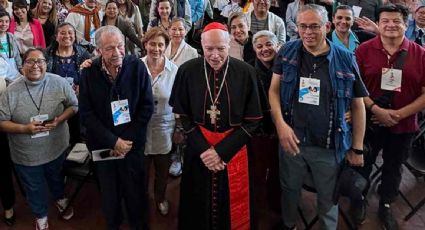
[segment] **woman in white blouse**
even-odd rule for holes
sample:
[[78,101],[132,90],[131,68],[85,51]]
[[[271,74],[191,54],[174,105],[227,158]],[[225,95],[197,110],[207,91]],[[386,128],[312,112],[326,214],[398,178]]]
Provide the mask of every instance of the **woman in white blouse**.
[[148,125],[146,142],[145,146],[146,164],[146,172],[148,176],[152,162],[155,168],[154,191],[154,198],[159,212],[163,215],[167,215],[169,208],[169,203],[165,198],[168,176],[168,172],[171,162],[169,154],[172,148],[172,137],[175,125],[175,119],[172,110],[168,103],[172,88],[174,82],[178,67],[165,57],[164,52],[168,45],[170,40],[167,32],[158,27],[154,27],[147,31],[143,40],[143,44],[147,54],[142,60],[146,66],[151,79],[152,91],[154,103],[154,112]]
[[165,51],[165,56],[175,64],[179,66],[185,62],[194,58],[198,58],[198,51],[184,41],[187,31],[185,28],[185,22],[183,18],[174,18],[171,22],[168,32],[171,39],[171,43],[170,44]]

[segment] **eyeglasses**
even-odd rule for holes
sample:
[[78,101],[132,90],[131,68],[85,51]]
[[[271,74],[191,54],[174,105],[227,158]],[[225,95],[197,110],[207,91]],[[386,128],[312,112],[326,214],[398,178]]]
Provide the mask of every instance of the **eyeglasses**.
[[319,31],[322,26],[323,25],[317,24],[307,25],[303,24],[299,24],[298,26],[297,24],[299,31],[307,31],[305,30],[309,29],[314,32],[315,32]]
[[25,59],[24,64],[30,66],[35,66],[33,65],[37,64],[37,66],[41,66],[45,64],[46,64],[46,59],[28,59],[30,60],[26,60]]

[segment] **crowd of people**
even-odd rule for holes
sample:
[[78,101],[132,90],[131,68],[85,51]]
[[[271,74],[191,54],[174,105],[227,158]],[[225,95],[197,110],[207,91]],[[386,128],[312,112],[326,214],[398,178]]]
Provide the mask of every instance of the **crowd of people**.
[[[317,190],[317,212],[322,229],[336,229],[338,225],[338,199],[340,195],[351,199],[350,213],[355,225],[365,223],[369,178],[378,154],[382,152],[382,175],[380,179],[378,216],[384,229],[399,229],[391,207],[396,200],[401,180],[401,166],[408,157],[414,135],[418,132],[418,116],[425,108],[425,1],[399,0],[293,0],[86,0],[81,2],[72,0],[0,0],[0,196],[6,225],[13,226],[16,220],[13,173],[24,189],[26,201],[34,216],[34,229],[49,230],[48,208],[50,196],[63,219],[70,220],[74,213],[65,193],[63,167],[66,157],[73,145],[84,142],[90,152],[103,151],[105,160],[93,162],[101,193],[101,201],[107,229],[118,230],[123,222],[123,206],[130,229],[148,229],[148,180],[153,179],[154,201],[158,212],[165,217],[169,213],[170,203],[166,196],[168,175],[181,176],[178,215],[178,229],[256,229],[258,218],[253,198],[259,190],[254,187],[272,183],[276,186],[267,186],[266,199],[270,206],[280,202],[281,221],[275,229],[296,229],[302,186],[308,184]],[[351,170],[353,177],[345,177],[344,170]],[[148,176],[153,166],[154,176]]]

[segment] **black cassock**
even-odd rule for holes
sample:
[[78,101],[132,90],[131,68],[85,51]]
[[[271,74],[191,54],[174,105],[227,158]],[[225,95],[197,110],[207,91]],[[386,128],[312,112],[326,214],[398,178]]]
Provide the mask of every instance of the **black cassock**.
[[[212,104],[207,87],[205,76],[204,59],[198,58],[189,61],[179,67],[169,102],[175,114],[180,114],[184,128],[187,134],[187,149],[184,156],[183,172],[181,183],[179,218],[179,229],[183,230],[198,229],[209,230],[215,229],[220,230],[235,229],[234,220],[231,221],[229,186],[229,179],[227,169],[214,174],[205,166],[200,158],[200,154],[207,150],[211,146],[201,131],[201,127],[205,130],[214,133],[222,133],[227,131],[229,135],[213,146],[224,162],[229,163],[249,140],[251,135],[258,125],[262,117],[262,110],[260,104],[255,70],[247,64],[236,59],[230,57],[227,75],[216,105],[220,113],[215,123],[211,120],[209,112]],[[206,63],[207,74],[213,99],[217,97],[226,67],[227,59],[221,70],[215,71]],[[236,212],[246,212],[250,214],[249,210],[236,210]],[[249,229],[249,222],[246,226],[239,229]],[[249,185],[245,184],[245,189],[249,190]]]

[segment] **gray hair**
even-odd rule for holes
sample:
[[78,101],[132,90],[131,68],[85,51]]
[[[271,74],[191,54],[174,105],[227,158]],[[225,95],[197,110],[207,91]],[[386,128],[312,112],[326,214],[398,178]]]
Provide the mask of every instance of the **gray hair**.
[[299,15],[307,11],[313,11],[318,15],[319,15],[321,19],[321,23],[324,24],[328,22],[329,21],[328,17],[328,13],[325,7],[315,4],[308,4],[301,7],[298,13],[298,18],[299,16]]
[[[219,29],[219,31],[223,34],[225,39],[226,39],[226,42],[230,42],[231,38],[230,39],[230,35],[228,31],[226,31]],[[203,39],[204,41],[205,33],[204,31],[201,35],[201,43],[202,41]],[[209,31],[211,31],[210,29]]]
[[263,30],[259,31],[254,35],[252,40],[252,44],[255,45],[255,44],[259,38],[263,37],[267,37],[275,46],[278,44],[278,40],[276,35],[270,31],[266,30]]
[[95,39],[96,47],[99,48],[102,46],[101,38],[104,33],[107,34],[111,34],[120,35],[124,42],[124,36],[121,31],[121,30],[116,27],[117,26],[105,25],[107,26],[103,26],[98,29],[97,30],[95,34]]

